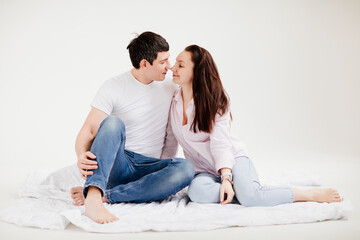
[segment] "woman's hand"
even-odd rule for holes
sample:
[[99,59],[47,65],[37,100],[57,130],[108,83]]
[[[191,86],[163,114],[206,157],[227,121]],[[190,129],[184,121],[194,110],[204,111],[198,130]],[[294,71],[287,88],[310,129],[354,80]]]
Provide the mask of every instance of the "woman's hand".
[[[232,202],[234,195],[235,195],[232,184],[229,180],[225,179],[224,179],[221,184],[220,191],[220,204],[226,204]],[[226,200],[225,197],[225,193],[226,195]]]
[[96,156],[94,154],[89,151],[88,151],[82,154],[78,157],[77,166],[81,174],[81,177],[86,180],[86,176],[89,175],[93,175],[93,172],[88,170],[96,169],[98,168],[97,163],[97,161],[91,160],[96,158]]

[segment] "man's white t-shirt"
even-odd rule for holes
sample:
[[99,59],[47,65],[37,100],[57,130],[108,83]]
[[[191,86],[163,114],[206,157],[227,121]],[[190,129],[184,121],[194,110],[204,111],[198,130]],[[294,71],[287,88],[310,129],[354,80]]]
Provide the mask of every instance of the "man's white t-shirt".
[[169,111],[173,95],[177,87],[169,78],[162,81],[154,81],[147,85],[140,82],[134,78],[130,71],[107,80],[101,87],[90,105],[104,112],[109,115],[117,116],[124,122],[126,130],[126,138],[125,149],[150,157],[160,158],[164,144]]

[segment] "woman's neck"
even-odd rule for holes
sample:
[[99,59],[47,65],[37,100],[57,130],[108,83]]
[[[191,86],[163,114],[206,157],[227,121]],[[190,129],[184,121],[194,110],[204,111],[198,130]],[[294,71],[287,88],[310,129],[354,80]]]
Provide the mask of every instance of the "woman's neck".
[[185,86],[181,86],[182,90],[182,99],[184,103],[185,104],[189,103],[193,97],[193,95],[192,86],[190,85],[183,85]]
[[188,104],[191,100],[193,97],[192,86],[186,85],[187,86],[182,85],[181,88],[182,93],[183,107],[183,120],[182,125],[186,125],[188,122],[188,118],[186,112]]

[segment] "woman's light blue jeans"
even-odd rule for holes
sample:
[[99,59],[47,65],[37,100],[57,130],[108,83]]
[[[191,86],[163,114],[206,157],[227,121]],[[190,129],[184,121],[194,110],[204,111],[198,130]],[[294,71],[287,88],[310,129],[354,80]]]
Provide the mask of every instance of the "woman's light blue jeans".
[[[232,169],[233,179],[233,185],[235,196],[233,203],[238,202],[245,207],[262,206],[273,206],[286,203],[292,203],[294,199],[294,195],[293,190],[289,187],[264,187],[260,185],[257,173],[251,160],[246,157],[240,157],[235,159],[235,164]],[[204,172],[205,173],[198,173],[190,184],[188,191],[189,196],[192,201],[200,203],[220,203],[220,188],[221,182],[220,178],[212,174]]]
[[99,188],[106,197],[109,203],[128,202],[144,202],[160,200],[164,199],[179,191],[190,184],[194,176],[194,169],[190,162],[184,159],[179,158],[165,159],[159,159],[144,156],[125,149],[125,125],[119,118],[112,116],[108,116],[101,124],[98,131],[91,148],[91,152],[95,154],[98,165],[98,169],[93,170],[93,175],[88,175],[84,187],[83,194],[86,197],[89,186],[95,186]]

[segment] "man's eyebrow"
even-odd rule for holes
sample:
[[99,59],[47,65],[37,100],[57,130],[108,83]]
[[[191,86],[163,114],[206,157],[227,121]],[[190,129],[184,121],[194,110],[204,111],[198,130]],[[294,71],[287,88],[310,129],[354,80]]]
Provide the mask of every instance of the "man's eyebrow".
[[165,58],[167,59],[159,60],[162,61],[166,61],[170,58]]

